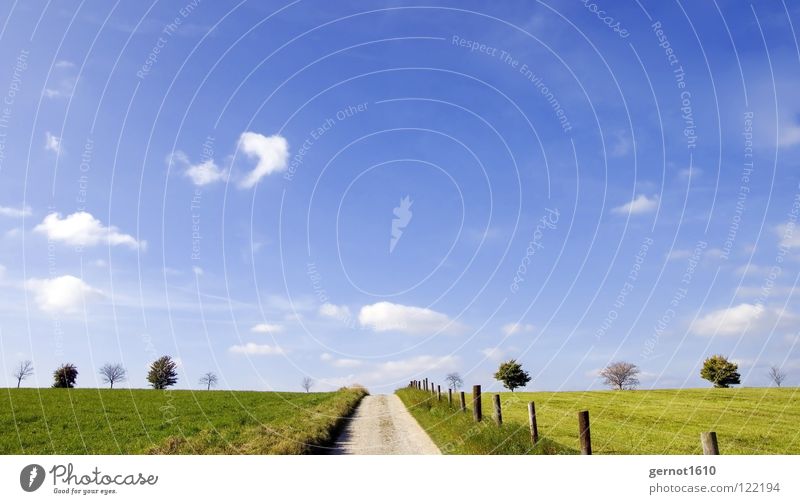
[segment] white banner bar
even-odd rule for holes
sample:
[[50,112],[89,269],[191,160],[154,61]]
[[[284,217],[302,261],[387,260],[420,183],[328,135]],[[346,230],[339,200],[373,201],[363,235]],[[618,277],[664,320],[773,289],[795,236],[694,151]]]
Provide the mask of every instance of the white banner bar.
[[750,502],[800,502],[798,488],[799,458],[795,456],[363,456],[347,457],[323,456],[1,456],[0,494],[2,502],[19,503],[95,501],[120,503],[164,502],[168,499],[197,499],[201,502],[274,502],[391,503],[430,502],[440,498],[450,502],[496,502],[511,498],[516,502],[544,499],[585,499],[589,502],[607,502],[611,497],[626,502]]

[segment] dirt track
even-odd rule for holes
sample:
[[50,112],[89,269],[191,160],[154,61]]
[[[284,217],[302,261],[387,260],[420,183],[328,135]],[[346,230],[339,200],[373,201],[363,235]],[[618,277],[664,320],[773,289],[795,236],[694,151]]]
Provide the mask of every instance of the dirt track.
[[406,409],[399,397],[393,395],[371,395],[364,398],[344,431],[334,446],[333,453],[343,455],[356,454],[441,454],[439,449]]

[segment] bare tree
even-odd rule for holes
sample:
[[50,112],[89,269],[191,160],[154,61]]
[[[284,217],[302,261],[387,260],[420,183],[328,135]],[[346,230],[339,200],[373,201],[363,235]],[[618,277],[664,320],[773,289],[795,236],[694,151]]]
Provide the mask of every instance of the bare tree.
[[463,384],[463,380],[459,373],[453,372],[447,375],[445,379],[450,385],[453,390],[458,390]]
[[14,378],[18,379],[17,388],[20,388],[21,382],[33,374],[34,370],[31,360],[27,360],[19,363],[13,374]]
[[301,385],[304,390],[308,393],[313,386],[314,384],[314,380],[309,377],[304,377],[301,382]]
[[216,374],[212,372],[207,372],[200,378],[199,383],[207,386],[207,390],[210,390],[211,387],[216,385],[218,381]]
[[600,372],[600,376],[604,378],[605,383],[619,390],[632,389],[636,387],[639,383],[637,376],[640,372],[638,366],[628,362],[620,361],[612,363]]
[[126,369],[120,364],[105,363],[99,370],[103,383],[109,383],[112,390],[114,383],[125,381],[127,377],[126,374]]
[[775,383],[777,387],[780,387],[786,378],[786,374],[778,366],[774,365],[770,367],[768,374],[771,380]]

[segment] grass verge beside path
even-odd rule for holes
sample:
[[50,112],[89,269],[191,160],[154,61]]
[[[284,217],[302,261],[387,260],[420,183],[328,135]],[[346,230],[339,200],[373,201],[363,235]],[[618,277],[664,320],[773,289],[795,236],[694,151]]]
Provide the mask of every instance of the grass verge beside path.
[[429,393],[415,389],[405,388],[395,392],[421,426],[430,436],[444,454],[570,454],[578,451],[558,444],[547,438],[541,438],[535,447],[531,443],[530,431],[527,423],[505,421],[502,427],[497,426],[491,416],[491,405],[483,405],[484,419],[479,423],[474,423],[471,408],[465,413],[461,412],[458,399],[454,394],[454,405],[450,407],[445,394],[440,402]]
[[140,454],[144,453],[193,454],[305,454],[331,444],[338,429],[366,394],[366,390],[350,388],[328,393],[304,393],[176,390],[24,389],[0,389],[0,454]]

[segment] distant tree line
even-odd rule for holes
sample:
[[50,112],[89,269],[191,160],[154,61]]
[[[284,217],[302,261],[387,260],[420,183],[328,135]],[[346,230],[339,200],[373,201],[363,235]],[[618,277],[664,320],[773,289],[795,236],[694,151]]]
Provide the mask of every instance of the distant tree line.
[[[178,380],[177,363],[169,356],[162,356],[151,363],[146,379],[152,388],[161,390],[166,389],[176,384]],[[53,371],[53,388],[74,388],[79,374],[77,367],[71,363],[64,363]],[[115,384],[127,381],[127,371],[121,363],[106,363],[98,370],[103,383],[107,383],[112,390]],[[17,388],[20,388],[22,382],[34,374],[34,368],[31,360],[26,360],[19,363],[12,374],[17,381]],[[200,379],[200,384],[205,386],[208,391],[218,383],[218,376],[212,372],[206,372]]]
[[[716,388],[727,388],[741,383],[741,377],[738,371],[738,365],[721,355],[713,355],[705,360],[701,369],[700,376],[711,383]],[[641,371],[637,365],[624,361],[615,361],[598,372],[605,384],[616,390],[633,390],[640,384],[638,377]],[[153,389],[161,390],[169,388],[178,382],[177,363],[169,356],[165,355],[152,362],[149,368],[146,379]],[[493,376],[512,392],[527,385],[532,379],[528,372],[524,370],[521,363],[513,359],[501,363]],[[71,363],[65,363],[53,371],[53,388],[74,388],[77,381],[78,367]],[[120,363],[106,363],[99,369],[100,379],[112,389],[114,385],[127,380],[127,371]],[[20,361],[11,375],[17,380],[17,388],[20,388],[22,382],[33,375],[34,367],[30,360]],[[787,375],[779,366],[772,365],[767,373],[772,383],[779,387],[785,382]],[[212,372],[206,372],[199,380],[199,384],[209,390],[218,384],[218,376]],[[445,379],[451,389],[458,390],[463,386],[464,380],[458,372],[450,372]],[[301,381],[301,387],[308,393],[314,385],[314,380],[305,376]]]

